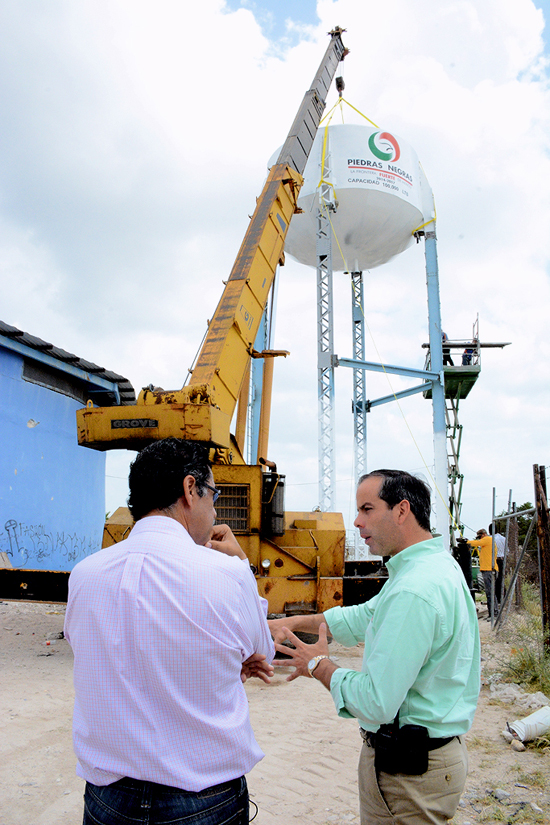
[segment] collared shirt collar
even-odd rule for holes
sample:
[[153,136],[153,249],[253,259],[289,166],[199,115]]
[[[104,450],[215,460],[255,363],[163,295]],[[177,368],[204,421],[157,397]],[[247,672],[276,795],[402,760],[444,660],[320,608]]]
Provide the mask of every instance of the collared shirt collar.
[[136,535],[152,530],[156,532],[164,532],[173,534],[182,532],[186,535],[189,535],[188,532],[180,522],[169,516],[156,516],[146,516],[137,521],[132,529],[132,533]]
[[398,573],[404,565],[421,555],[432,554],[438,553],[444,550],[443,539],[439,536],[409,546],[393,556],[387,561],[386,565],[390,577]]

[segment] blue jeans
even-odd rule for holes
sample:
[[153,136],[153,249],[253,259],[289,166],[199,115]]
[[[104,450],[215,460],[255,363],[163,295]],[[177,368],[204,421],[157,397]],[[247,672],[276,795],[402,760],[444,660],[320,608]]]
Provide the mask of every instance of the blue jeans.
[[83,825],[195,825],[249,825],[249,800],[246,780],[244,776],[237,779],[196,792],[191,792],[150,782],[124,778],[110,785],[99,786],[86,782]]

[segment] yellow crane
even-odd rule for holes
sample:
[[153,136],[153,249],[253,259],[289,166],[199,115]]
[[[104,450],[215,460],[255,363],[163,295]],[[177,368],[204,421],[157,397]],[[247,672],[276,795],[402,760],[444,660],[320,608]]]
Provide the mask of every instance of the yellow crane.
[[[317,611],[342,603],[345,538],[343,519],[339,513],[284,513],[284,476],[277,473],[275,464],[267,459],[267,446],[273,358],[284,353],[271,350],[255,352],[254,345],[278,265],[284,263],[284,242],[290,221],[295,211],[305,165],[325,107],[327,95],[338,65],[347,53],[341,38],[343,29],[336,27],[330,34],[330,42],[313,81],[302,102],[276,163],[272,166],[229,277],[209,326],[188,384],[177,391],[143,388],[134,406],[95,407],[91,401],[77,413],[78,442],[83,446],[97,450],[124,449],[139,450],[156,439],[175,437],[201,441],[209,446],[216,486],[222,491],[216,506],[219,521],[231,525],[256,572],[260,593],[268,599],[270,612]],[[264,376],[257,466],[245,464],[244,449],[251,358],[264,358]],[[119,540],[131,529],[131,517],[122,507],[106,522],[104,546]],[[236,410],[235,434],[229,431]]]

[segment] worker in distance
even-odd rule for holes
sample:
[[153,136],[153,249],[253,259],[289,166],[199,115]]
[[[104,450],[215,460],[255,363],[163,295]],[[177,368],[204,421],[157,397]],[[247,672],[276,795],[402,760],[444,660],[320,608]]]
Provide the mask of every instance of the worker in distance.
[[[482,576],[487,602],[487,608],[488,612],[487,621],[491,621],[498,616],[499,608],[499,592],[496,587],[496,575],[498,575],[498,566],[496,536],[489,535],[485,529],[482,528],[477,531],[476,538],[472,540],[468,540],[468,545],[479,554],[479,569]],[[495,598],[493,602],[493,587]],[[502,546],[502,553],[504,549]]]
[[[358,719],[363,740],[358,769],[361,824],[388,823],[395,825],[418,825],[446,823],[454,816],[467,776],[467,754],[464,736],[473,722],[480,686],[480,645],[476,610],[461,570],[438,536],[434,538],[430,530],[430,489],[423,481],[403,471],[380,469],[359,478],[355,525],[373,553],[387,558],[389,578],[378,595],[360,605],[332,608],[321,614],[288,617],[269,621],[277,651],[291,657],[274,664],[296,668],[287,678],[289,682],[301,676],[316,679],[330,691],[339,716]],[[330,657],[327,633],[344,646],[365,645],[361,672],[339,667]],[[295,634],[296,630],[319,634],[318,643],[305,645]],[[282,644],[290,640],[294,649]]]
[[220,825],[249,825],[249,801],[245,774],[264,756],[253,735],[243,682],[252,675],[269,682],[274,648],[266,621],[267,603],[260,599],[247,558],[227,525],[214,526],[216,491],[205,445],[169,437],[143,448],[130,467],[128,505],[136,523],[128,539],[92,554],[75,566],[70,577],[65,634],[74,652],[75,701],[73,735],[78,774],[86,780],[83,825],[155,822]]

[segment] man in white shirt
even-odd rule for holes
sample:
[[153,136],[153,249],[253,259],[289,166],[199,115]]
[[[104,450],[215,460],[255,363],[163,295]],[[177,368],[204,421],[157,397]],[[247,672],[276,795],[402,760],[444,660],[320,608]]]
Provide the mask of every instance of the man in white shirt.
[[[503,595],[503,581],[505,561],[506,538],[496,531],[494,535],[494,540],[496,547],[496,554],[497,572],[495,582],[495,589],[496,599],[499,604],[501,603]],[[489,536],[493,534],[493,526],[491,523],[488,528],[489,532]]]
[[205,445],[171,438],[151,444],[140,452],[131,466],[129,507],[136,523],[128,539],[87,557],[74,568],[70,578],[65,634],[74,652],[75,706],[73,728],[74,747],[78,760],[77,773],[86,780],[84,825],[155,822],[246,825],[250,817],[245,775],[263,756],[252,731],[243,683],[249,675],[269,680],[274,650],[266,620],[266,604],[258,596],[256,583],[245,555],[227,525],[214,526],[216,491]]

